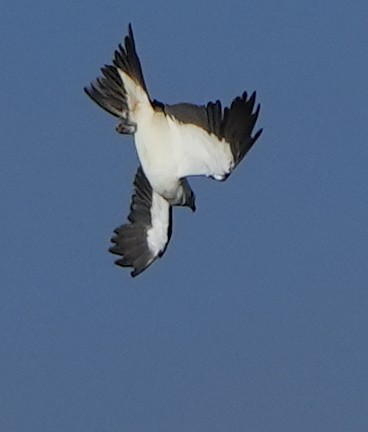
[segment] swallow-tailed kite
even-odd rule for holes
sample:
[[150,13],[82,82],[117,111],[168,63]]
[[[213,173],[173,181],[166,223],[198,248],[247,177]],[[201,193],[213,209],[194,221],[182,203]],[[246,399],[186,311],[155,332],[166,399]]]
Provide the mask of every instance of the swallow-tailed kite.
[[221,181],[226,179],[240,162],[259,137],[262,130],[252,133],[260,111],[260,104],[254,110],[256,95],[254,91],[249,98],[246,92],[234,99],[229,107],[222,108],[220,101],[210,102],[206,105],[196,105],[189,103],[169,105],[150,98],[143,75],[139,58],[137,54],[131,24],[123,46],[119,45],[111,65],[106,65],[101,69],[102,75],[85,90],[88,96],[102,108],[119,119],[117,129],[119,133],[133,135],[140,163],[134,182],[134,189],[128,223],[116,229],[111,252],[120,256],[116,263],[124,267],[133,267],[132,276],[137,276],[164,253],[171,237],[172,225],[172,206],[187,206],[195,212],[195,196],[186,177],[197,175],[201,175]]

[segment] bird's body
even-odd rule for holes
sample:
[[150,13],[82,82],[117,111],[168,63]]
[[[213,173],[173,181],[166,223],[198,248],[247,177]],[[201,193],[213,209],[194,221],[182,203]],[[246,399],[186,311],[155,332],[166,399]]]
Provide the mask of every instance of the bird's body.
[[202,106],[186,103],[168,105],[150,99],[135,46],[132,30],[129,25],[129,32],[125,39],[125,47],[119,46],[112,65],[102,68],[102,76],[85,91],[99,106],[120,119],[116,131],[125,134],[133,134],[137,153],[141,164],[135,180],[135,189],[129,217],[130,224],[123,225],[114,232],[118,235],[111,240],[117,244],[111,248],[112,252],[122,256],[116,263],[125,266],[133,266],[133,277],[142,271],[164,252],[170,239],[172,226],[172,206],[187,206],[195,211],[195,196],[186,177],[201,175],[224,181],[239,163],[260,135],[261,129],[252,137],[252,132],[259,113],[259,105],[253,113],[255,101],[255,92],[248,98],[246,93],[234,99],[231,105],[223,110],[219,101]]

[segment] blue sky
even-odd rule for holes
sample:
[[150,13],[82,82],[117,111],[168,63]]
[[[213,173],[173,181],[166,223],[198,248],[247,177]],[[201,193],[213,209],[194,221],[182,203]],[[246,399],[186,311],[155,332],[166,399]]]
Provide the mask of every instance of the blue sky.
[[[2,11],[0,34],[2,93],[0,103],[1,129],[1,164],[0,333],[0,430],[12,432],[113,431],[151,432],[294,431],[355,432],[368,430],[368,233],[367,229],[368,203],[368,110],[367,1],[212,1],[133,1],[79,2],[10,2]],[[133,281],[125,270],[113,265],[114,257],[107,251],[112,230],[127,219],[137,160],[132,140],[115,134],[116,121],[90,102],[81,89],[97,76],[123,37],[132,21],[148,87],[152,97],[168,102],[188,101],[202,104],[219,98],[226,104],[243,91],[257,90],[262,107],[259,123],[265,134],[225,184],[197,178],[190,182],[197,195],[197,212],[175,209],[173,238],[163,259]]]

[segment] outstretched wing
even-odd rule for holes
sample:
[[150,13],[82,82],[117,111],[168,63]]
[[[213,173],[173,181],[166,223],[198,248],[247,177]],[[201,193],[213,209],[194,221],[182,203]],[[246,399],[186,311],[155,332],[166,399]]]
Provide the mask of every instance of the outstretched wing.
[[135,190],[133,196],[128,219],[129,223],[123,225],[114,230],[115,236],[110,240],[115,244],[109,249],[112,253],[122,256],[115,263],[123,267],[133,267],[131,274],[134,277],[141,273],[157,259],[162,256],[166,249],[171,237],[172,227],[172,208],[168,202],[160,195],[153,191],[141,167],[139,167],[135,177],[134,184]]
[[109,113],[122,119],[117,129],[121,133],[134,134],[136,127],[133,119],[134,115],[133,113],[137,102],[142,102],[150,104],[149,98],[139,58],[137,53],[131,24],[129,24],[128,33],[124,41],[124,47],[120,44],[114,55],[113,65],[106,65],[101,68],[102,76],[89,86],[84,88],[85,92],[92,100]]
[[210,102],[205,106],[184,103],[173,105],[164,105],[154,100],[155,109],[164,112],[170,122],[176,157],[178,164],[178,176],[183,177],[194,175],[204,175],[213,177],[218,180],[224,180],[241,161],[259,137],[262,130],[252,133],[260,111],[260,104],[255,109],[256,92],[249,97],[245,91],[242,96],[234,99],[230,106],[222,109],[220,101]]

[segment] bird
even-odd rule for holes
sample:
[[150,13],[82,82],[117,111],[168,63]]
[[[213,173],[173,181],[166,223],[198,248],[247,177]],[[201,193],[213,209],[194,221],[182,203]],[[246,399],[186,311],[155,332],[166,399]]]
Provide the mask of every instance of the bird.
[[165,253],[172,234],[173,206],[189,207],[193,212],[197,209],[195,203],[196,198],[187,178],[191,176],[205,176],[221,182],[227,179],[261,135],[262,129],[253,133],[260,111],[260,104],[256,105],[256,91],[249,96],[246,91],[232,100],[230,106],[223,107],[219,100],[202,105],[188,103],[166,104],[150,97],[145,81],[133,34],[132,24],[128,24],[128,34],[124,37],[124,45],[119,44],[111,63],[103,66],[99,77],[83,90],[100,107],[119,120],[115,130],[120,134],[133,135],[136,149],[140,163],[134,179],[134,189],[127,222],[114,230],[109,251],[119,256],[115,263],[120,266],[131,268],[131,276],[134,277],[140,274]]

